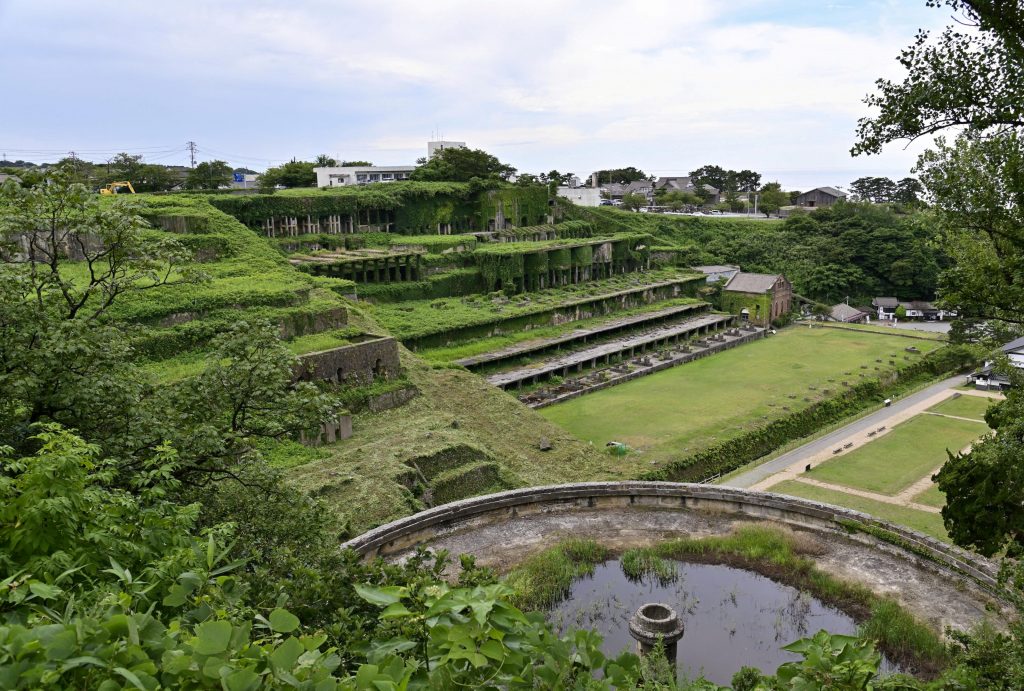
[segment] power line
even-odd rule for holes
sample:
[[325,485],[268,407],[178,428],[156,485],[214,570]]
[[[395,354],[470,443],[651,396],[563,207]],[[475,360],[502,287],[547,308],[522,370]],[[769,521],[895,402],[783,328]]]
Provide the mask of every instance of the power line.
[[190,157],[191,167],[195,169],[195,155],[197,146],[195,142],[190,140],[186,145],[190,153]]

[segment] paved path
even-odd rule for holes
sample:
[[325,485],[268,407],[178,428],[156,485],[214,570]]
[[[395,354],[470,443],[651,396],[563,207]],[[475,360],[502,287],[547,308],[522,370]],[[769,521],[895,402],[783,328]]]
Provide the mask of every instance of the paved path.
[[[956,393],[955,387],[964,383],[964,376],[954,376],[901,399],[895,400],[890,407],[880,409],[847,425],[809,442],[748,471],[724,481],[722,485],[753,489],[765,489],[786,479],[795,479],[809,462],[813,465],[840,454],[833,454],[834,450],[852,442],[855,448],[887,432],[897,424],[918,414]],[[997,398],[1002,397],[979,391],[958,391],[963,394]],[[876,432],[871,437],[868,432]]]

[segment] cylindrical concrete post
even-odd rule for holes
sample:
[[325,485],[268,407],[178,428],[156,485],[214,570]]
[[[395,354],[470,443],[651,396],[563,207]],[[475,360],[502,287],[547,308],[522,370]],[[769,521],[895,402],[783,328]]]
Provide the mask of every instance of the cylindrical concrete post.
[[629,621],[629,631],[631,636],[638,641],[638,651],[641,656],[646,656],[655,646],[658,640],[663,640],[664,652],[667,660],[674,670],[676,666],[677,650],[677,642],[682,637],[684,630],[683,622],[676,612],[670,606],[660,603],[648,603],[640,607]]

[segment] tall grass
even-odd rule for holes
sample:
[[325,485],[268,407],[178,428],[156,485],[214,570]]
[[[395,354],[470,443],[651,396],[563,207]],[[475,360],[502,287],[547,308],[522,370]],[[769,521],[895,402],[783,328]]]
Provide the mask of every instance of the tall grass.
[[582,577],[592,575],[595,565],[603,562],[611,557],[611,551],[592,540],[579,540],[573,539],[562,543],[555,547],[530,557],[506,577],[505,581],[513,589],[512,603],[521,609],[532,610],[547,608],[566,596],[573,582]]

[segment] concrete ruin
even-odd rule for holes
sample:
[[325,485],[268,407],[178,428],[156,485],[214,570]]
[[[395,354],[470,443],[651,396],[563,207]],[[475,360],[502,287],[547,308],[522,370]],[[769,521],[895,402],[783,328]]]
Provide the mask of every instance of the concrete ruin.
[[310,381],[328,381],[341,384],[360,385],[367,385],[379,380],[390,380],[400,375],[401,367],[398,345],[394,338],[370,335],[352,338],[353,343],[328,350],[304,354],[299,359],[299,364],[294,375],[297,380]]
[[766,522],[792,531],[809,546],[808,555],[824,570],[843,580],[862,584],[879,595],[889,595],[940,632],[947,626],[964,631],[984,620],[995,619],[1008,611],[998,596],[998,567],[988,560],[905,527],[840,507],[783,495],[702,484],[627,481],[582,483],[519,489],[448,503],[381,526],[343,544],[368,559],[380,556],[391,561],[402,561],[420,547],[476,556],[476,563],[505,573],[529,557],[568,538],[593,539],[616,552],[639,546],[649,546],[677,537],[699,538],[727,534],[740,525]]

